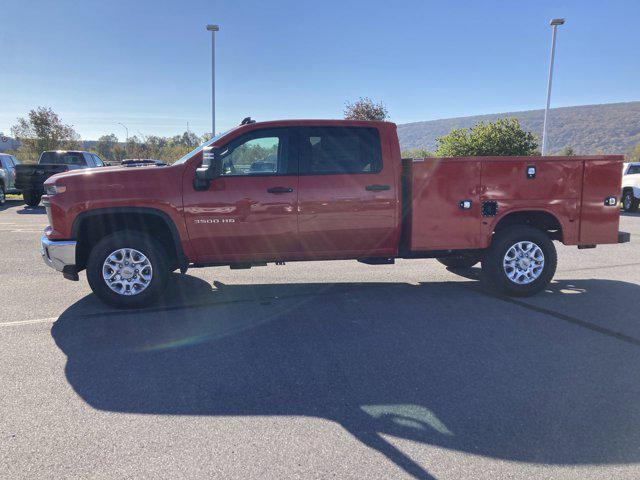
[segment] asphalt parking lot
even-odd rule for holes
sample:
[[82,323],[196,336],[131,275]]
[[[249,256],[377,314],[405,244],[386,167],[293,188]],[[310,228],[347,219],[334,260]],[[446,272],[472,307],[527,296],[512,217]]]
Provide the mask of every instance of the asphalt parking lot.
[[0,211],[0,478],[332,478],[541,479],[640,478],[640,215],[623,215],[620,229],[632,232],[632,243],[581,251],[559,245],[559,273],[548,291],[531,299],[515,300],[498,297],[479,286],[476,269],[464,277],[448,271],[433,260],[400,261],[394,266],[367,266],[351,262],[308,262],[233,271],[223,267],[192,271],[177,277],[161,306],[127,313],[102,306],[91,294],[83,273],[79,282],[69,282],[42,264],[38,251],[40,233],[47,221],[43,208],[29,209],[11,200]]

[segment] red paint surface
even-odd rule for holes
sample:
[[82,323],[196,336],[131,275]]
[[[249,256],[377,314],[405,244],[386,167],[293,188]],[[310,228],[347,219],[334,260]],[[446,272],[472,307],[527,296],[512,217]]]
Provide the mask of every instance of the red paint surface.
[[[411,207],[409,215],[402,221],[401,209],[402,197],[400,151],[394,124],[383,122],[331,121],[301,120],[256,123],[237,128],[215,143],[218,147],[251,130],[278,127],[315,126],[360,126],[377,128],[380,134],[383,162],[382,172],[351,175],[309,175],[225,177],[214,180],[206,192],[193,189],[194,170],[201,164],[202,156],[197,153],[183,164],[169,167],[112,168],[78,171],[57,175],[46,181],[67,186],[67,192],[49,198],[53,226],[46,233],[51,240],[72,238],[72,226],[79,213],[95,209],[131,206],[153,208],[164,212],[176,226],[186,256],[192,263],[351,258],[398,255],[401,229],[405,232],[409,251],[481,248],[489,246],[495,225],[505,216],[518,211],[543,211],[553,215],[562,226],[562,242],[569,245],[582,244],[613,243],[617,241],[619,208],[604,206],[605,197],[620,195],[622,156],[576,157],[511,157],[433,158],[412,162],[407,171]],[[496,217],[481,217],[481,203],[488,200],[499,203]],[[274,194],[266,192],[271,187],[291,187],[294,192]],[[536,165],[536,179],[526,179],[526,167]],[[365,186],[390,185],[386,191],[367,191]],[[472,200],[472,209],[460,210],[459,201]]]

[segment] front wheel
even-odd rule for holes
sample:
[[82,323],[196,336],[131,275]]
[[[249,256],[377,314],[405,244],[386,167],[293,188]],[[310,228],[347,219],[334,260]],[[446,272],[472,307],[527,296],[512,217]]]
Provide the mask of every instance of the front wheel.
[[634,212],[638,210],[639,205],[639,201],[634,197],[633,191],[628,190],[623,194],[622,201],[622,207],[624,211],[629,212]]
[[96,244],[91,251],[87,264],[87,278],[93,292],[105,303],[121,308],[138,308],[146,306],[155,301],[164,292],[169,274],[166,258],[163,248],[157,240],[141,232],[129,231],[119,231],[105,237]]
[[37,207],[39,204],[41,200],[41,195],[33,191],[28,190],[30,191],[24,191],[23,193],[23,197],[26,204],[31,207]]
[[6,193],[5,188],[3,184],[0,184],[0,205],[4,205],[6,201]]
[[555,273],[557,262],[557,254],[553,242],[545,232],[529,226],[512,226],[496,233],[482,263],[483,276],[488,282],[502,293],[512,296],[531,296],[543,290],[549,284]]

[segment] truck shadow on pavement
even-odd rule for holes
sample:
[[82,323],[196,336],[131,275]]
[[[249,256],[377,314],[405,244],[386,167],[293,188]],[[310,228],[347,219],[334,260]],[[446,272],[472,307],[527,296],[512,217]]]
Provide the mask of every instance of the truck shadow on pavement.
[[[479,292],[475,281],[412,284],[382,283],[234,285],[213,284],[186,275],[177,277],[168,298],[157,308],[134,312],[107,310],[90,295],[65,311],[52,327],[52,337],[68,358],[65,373],[73,389],[92,407],[106,411],[163,415],[204,415],[309,416],[335,421],[361,442],[380,453],[415,478],[432,478],[424,461],[399,449],[396,438],[458,451],[512,461],[565,465],[634,463],[640,461],[640,374],[640,347]],[[589,314],[607,321],[610,304],[625,303],[618,327],[639,323],[633,307],[640,293],[636,284],[603,280],[556,281],[549,290],[534,299],[551,309],[588,304]]]
[[24,202],[21,200],[16,200],[7,198],[4,204],[0,206],[0,212],[3,211],[8,210],[15,207],[19,207]]
[[38,214],[42,215],[46,214],[46,210],[44,206],[39,206],[33,207],[27,206],[25,205],[22,209],[16,210],[16,213],[20,215],[25,215],[25,214],[29,215]]

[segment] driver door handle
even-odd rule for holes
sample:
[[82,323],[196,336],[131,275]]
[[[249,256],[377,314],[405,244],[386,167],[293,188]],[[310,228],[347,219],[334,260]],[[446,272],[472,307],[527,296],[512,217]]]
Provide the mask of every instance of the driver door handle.
[[284,193],[290,193],[294,191],[293,188],[289,187],[272,187],[267,189],[268,194],[269,193],[277,194]]

